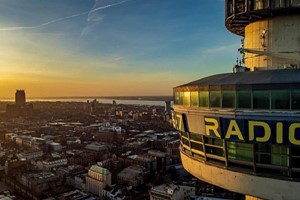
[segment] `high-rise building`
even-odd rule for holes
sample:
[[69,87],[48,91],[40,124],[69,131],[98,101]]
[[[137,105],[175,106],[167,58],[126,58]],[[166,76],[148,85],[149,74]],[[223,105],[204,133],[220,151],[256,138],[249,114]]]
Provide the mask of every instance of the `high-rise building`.
[[26,104],[26,100],[25,91],[23,90],[17,90],[15,94],[15,105],[20,106],[25,106]]
[[90,168],[86,177],[86,184],[85,188],[86,192],[87,192],[100,196],[102,196],[102,192],[105,187],[107,186],[111,186],[111,175],[110,171],[97,165],[92,165]]
[[182,162],[185,169],[198,178],[217,186],[246,195],[246,199],[299,199],[298,192],[300,185],[300,80],[300,0],[225,0],[225,23],[228,30],[242,37],[242,42],[240,50],[243,56],[242,60],[243,66],[235,65],[234,73],[218,74],[203,78],[174,88],[174,106],[173,121],[174,125],[181,133],[181,141],[180,150]]
[[33,114],[34,113],[33,104],[26,104],[26,98],[25,91],[23,90],[17,90],[15,94],[15,104],[8,104],[6,108],[6,112],[7,116],[14,117],[25,116],[29,116]]

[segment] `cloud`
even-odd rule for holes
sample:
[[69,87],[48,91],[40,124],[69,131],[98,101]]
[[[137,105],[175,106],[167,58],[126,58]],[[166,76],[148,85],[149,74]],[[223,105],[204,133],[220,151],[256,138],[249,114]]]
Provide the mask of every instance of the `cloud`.
[[232,49],[236,49],[237,50],[239,46],[238,44],[232,44],[228,45],[225,45],[217,47],[207,49],[202,52],[206,54],[211,53],[217,53],[224,52],[228,51]]
[[114,58],[115,61],[117,61],[125,59],[125,57],[118,57]]
[[115,3],[99,7],[95,8],[94,7],[91,11],[87,12],[90,14],[98,11],[104,9],[115,6],[120,5],[129,1],[132,1],[130,0],[125,0]]
[[16,31],[23,30],[40,28],[48,25],[63,21],[74,18],[82,16],[87,14],[90,15],[98,11],[112,7],[119,5],[120,5],[129,1],[132,1],[130,0],[124,0],[119,2],[111,4],[110,4],[103,6],[95,8],[94,8],[91,10],[83,12],[76,14],[75,14],[65,17],[60,18],[43,23],[38,25],[32,26],[24,26],[12,27],[8,27],[0,28],[0,31]]

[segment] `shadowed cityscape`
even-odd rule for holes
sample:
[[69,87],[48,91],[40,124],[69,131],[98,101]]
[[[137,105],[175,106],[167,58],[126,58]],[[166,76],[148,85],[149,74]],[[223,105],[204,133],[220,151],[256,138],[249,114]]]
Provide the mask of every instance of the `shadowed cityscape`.
[[[114,100],[109,103],[100,103],[95,99],[84,102],[40,101],[26,102],[26,94],[24,90],[17,90],[15,94],[15,102],[2,102],[2,109],[5,108],[0,116],[1,124],[1,157],[0,161],[1,171],[1,191],[6,199],[147,199],[162,195],[166,198],[184,199],[203,195],[226,198],[238,199],[239,195],[205,183],[198,180],[188,173],[181,164],[179,150],[179,133],[172,127],[171,106],[171,101],[161,102],[164,106],[123,104]],[[166,193],[166,189],[173,191]]]

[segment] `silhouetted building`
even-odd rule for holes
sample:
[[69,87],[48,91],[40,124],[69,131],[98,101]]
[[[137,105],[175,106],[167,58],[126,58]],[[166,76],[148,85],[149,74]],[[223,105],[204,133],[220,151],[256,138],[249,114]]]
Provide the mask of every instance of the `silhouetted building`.
[[23,90],[17,90],[15,94],[15,105],[20,106],[25,106],[26,102],[26,98],[25,91]]
[[15,104],[13,105],[7,105],[6,109],[6,113],[8,116],[15,117],[24,116],[28,116],[33,114],[33,105],[31,104],[26,104],[26,98],[25,91],[23,90],[17,90],[15,94]]
[[171,101],[165,101],[165,112],[167,113],[171,113]]

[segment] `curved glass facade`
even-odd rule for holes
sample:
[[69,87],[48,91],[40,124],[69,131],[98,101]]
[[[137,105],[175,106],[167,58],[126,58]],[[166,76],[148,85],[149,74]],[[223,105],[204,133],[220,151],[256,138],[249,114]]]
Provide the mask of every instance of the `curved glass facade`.
[[270,144],[266,144],[262,143],[252,144],[240,142],[227,141],[223,139],[212,138],[207,136],[193,133],[181,132],[181,151],[197,160],[219,166],[222,166],[234,170],[257,175],[283,178],[292,178],[296,180],[300,180],[300,147],[290,147],[286,145]]
[[[300,89],[298,89],[298,84],[269,84],[267,85],[230,85],[208,86],[190,86],[178,87],[174,89],[174,108],[176,113],[178,109],[189,114],[191,111],[205,111],[201,114],[205,119],[205,115],[212,116],[220,118],[219,125],[223,130],[218,132],[224,136],[214,137],[204,132],[192,133],[188,128],[185,130],[181,129],[181,152],[187,155],[202,162],[209,163],[213,165],[224,167],[228,169],[253,174],[259,176],[266,176],[291,179],[300,180],[300,146],[290,144],[285,142],[277,143],[272,139],[268,142],[264,142],[245,140],[232,140],[226,137],[226,129],[224,130],[224,122],[221,122],[221,117],[217,111],[229,109],[230,111],[241,110],[251,110],[251,117],[255,116],[261,111],[268,111],[270,114],[273,111],[279,111],[286,114],[290,112],[294,114],[298,112],[292,112],[300,109]],[[266,117],[263,117],[270,126],[272,134],[276,135],[280,129],[284,130],[284,134],[288,134],[282,127],[281,122],[272,121]],[[231,112],[232,119],[236,120],[237,124],[229,130],[234,132],[239,123],[239,120],[245,120],[248,116],[246,114],[237,118]],[[298,135],[299,131],[295,131],[293,137],[300,141]],[[240,126],[243,129],[250,124]],[[285,117],[280,118],[280,113],[278,119],[285,120]],[[299,121],[296,114],[294,120]],[[273,128],[271,124],[275,125],[277,123]]]
[[174,105],[181,105],[189,107],[210,108],[238,109],[254,109],[277,110],[300,110],[300,89],[298,89],[298,86],[293,86],[287,85],[287,87],[281,86],[278,88],[272,87],[272,89],[263,89],[269,86],[259,88],[245,89],[231,89],[231,90],[219,88],[220,89],[212,88],[211,90],[203,91],[174,91]]

